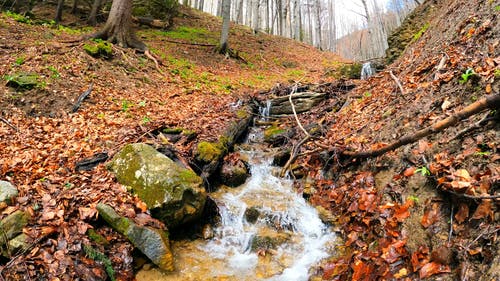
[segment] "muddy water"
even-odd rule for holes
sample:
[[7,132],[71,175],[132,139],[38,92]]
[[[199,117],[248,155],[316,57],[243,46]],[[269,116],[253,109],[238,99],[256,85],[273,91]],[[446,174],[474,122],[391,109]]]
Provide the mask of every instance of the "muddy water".
[[[308,280],[310,268],[332,253],[334,234],[321,222],[315,209],[307,204],[303,198],[295,193],[291,181],[274,176],[276,168],[271,166],[271,158],[259,148],[250,145],[249,150],[241,152],[248,156],[252,174],[245,184],[237,188],[223,188],[211,194],[218,206],[221,217],[221,224],[214,229],[214,238],[209,240],[185,241],[173,241],[172,248],[175,258],[176,272],[167,274],[154,269],[140,271],[136,276],[138,281],[197,280]],[[252,210],[253,216],[248,215],[248,209]],[[251,134],[249,138],[252,139],[256,136]]]

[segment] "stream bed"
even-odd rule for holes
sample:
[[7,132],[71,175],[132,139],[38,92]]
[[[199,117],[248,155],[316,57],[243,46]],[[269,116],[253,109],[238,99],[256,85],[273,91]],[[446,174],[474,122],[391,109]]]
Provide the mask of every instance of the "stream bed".
[[260,134],[258,130],[252,129],[249,140],[240,153],[247,157],[252,175],[244,184],[236,188],[223,187],[210,195],[217,205],[220,216],[220,224],[213,228],[213,238],[207,240],[201,239],[193,240],[171,241],[172,251],[174,255],[176,271],[172,273],[162,273],[158,269],[142,270],[136,275],[137,281],[198,280],[294,280],[299,281],[308,280],[310,268],[315,265],[322,259],[332,255],[336,236],[320,219],[316,210],[305,201],[303,197],[295,192],[292,181],[277,177],[280,168],[271,166],[273,152],[259,144]]

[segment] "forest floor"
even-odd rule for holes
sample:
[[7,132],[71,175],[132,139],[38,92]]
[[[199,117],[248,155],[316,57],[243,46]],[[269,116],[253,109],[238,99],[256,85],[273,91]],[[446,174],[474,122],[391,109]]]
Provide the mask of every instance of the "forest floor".
[[[57,278],[64,280],[103,280],[106,275],[104,266],[85,255],[82,245],[92,245],[107,253],[119,280],[133,279],[132,246],[98,219],[95,207],[98,202],[110,203],[120,213],[143,223],[158,224],[144,213],[144,205],[127,192],[101,164],[92,171],[75,171],[75,163],[103,151],[113,156],[124,144],[141,141],[151,142],[150,133],[159,128],[182,128],[196,132],[196,139],[176,142],[175,149],[188,160],[197,141],[214,141],[237,116],[235,105],[252,97],[265,100],[261,90],[274,88],[277,93],[287,85],[336,81],[329,74],[345,61],[337,56],[291,40],[253,32],[249,28],[233,26],[229,44],[241,59],[228,58],[213,52],[219,33],[221,20],[200,12],[182,8],[171,32],[139,26],[138,35],[160,61],[159,69],[145,55],[114,46],[110,58],[93,58],[84,49],[89,41],[68,43],[95,30],[85,26],[81,18],[65,13],[60,26],[50,22],[55,6],[35,7],[36,21],[5,13],[0,14],[0,76],[7,80],[17,73],[37,73],[35,85],[30,89],[16,89],[5,83],[0,84],[0,179],[12,182],[21,192],[12,206],[2,206],[1,215],[5,216],[21,208],[32,216],[24,232],[32,241],[30,248],[11,259],[2,259],[1,276],[9,280]],[[297,187],[337,229],[346,244],[338,246],[339,256],[325,261],[314,270],[315,277],[331,280],[417,279],[425,278],[473,280],[498,278],[500,249],[498,245],[499,219],[498,198],[486,198],[498,193],[499,169],[498,114],[487,111],[446,130],[378,157],[365,160],[341,158],[340,150],[362,151],[377,148],[447,117],[485,96],[498,95],[500,75],[498,7],[487,1],[437,1],[434,16],[425,30],[395,63],[366,81],[348,81],[358,86],[354,90],[326,101],[313,112],[300,114],[303,125],[321,123],[325,133],[315,141],[304,144],[297,162],[304,168],[302,172],[315,183],[297,182]],[[105,248],[94,243],[86,233],[93,227],[110,242]],[[69,113],[78,97],[92,85],[91,93],[76,113]],[[288,128],[298,126],[291,116],[279,125]],[[297,134],[287,145],[297,144],[304,136]]]

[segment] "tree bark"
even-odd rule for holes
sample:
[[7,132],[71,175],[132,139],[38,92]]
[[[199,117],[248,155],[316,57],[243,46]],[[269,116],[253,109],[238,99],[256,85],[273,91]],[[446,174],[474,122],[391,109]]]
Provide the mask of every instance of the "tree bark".
[[342,155],[355,158],[363,158],[376,157],[405,145],[419,140],[424,137],[441,131],[458,123],[458,122],[476,114],[488,108],[495,110],[499,110],[500,106],[500,94],[495,94],[477,101],[458,112],[443,120],[439,121],[432,125],[424,129],[418,131],[413,134],[404,136],[397,141],[380,149],[359,152],[345,151],[341,152]]
[[97,14],[100,9],[102,4],[102,0],[94,0],[93,5],[92,3],[91,11],[88,18],[87,23],[92,26],[95,26],[97,23]]
[[222,7],[223,22],[222,23],[221,36],[220,40],[219,53],[223,54],[227,53],[229,48],[228,46],[228,42],[230,23],[230,14],[231,0],[223,0]]
[[132,22],[132,0],[114,0],[112,4],[109,16],[105,25],[102,30],[90,36],[92,37],[107,40],[120,46],[125,48],[129,47],[137,49],[145,52],[147,49],[146,45],[142,42],[138,40],[132,30],[131,24]]
[[62,20],[62,16],[64,4],[64,0],[58,0],[56,11],[55,19],[54,19],[56,23],[58,23]]

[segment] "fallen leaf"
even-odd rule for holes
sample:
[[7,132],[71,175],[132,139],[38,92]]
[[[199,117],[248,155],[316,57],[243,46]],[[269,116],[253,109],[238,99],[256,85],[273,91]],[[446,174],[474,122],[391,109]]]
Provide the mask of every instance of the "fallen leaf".
[[481,219],[487,216],[493,217],[493,213],[490,199],[485,199],[487,200],[482,200],[481,204],[478,206],[472,217],[474,219]]
[[428,208],[426,208],[426,210],[422,218],[421,223],[425,228],[427,228],[434,223],[439,220],[441,214],[440,213],[440,204],[436,203],[434,203]]
[[404,176],[409,177],[413,175],[415,173],[416,169],[413,165],[412,167],[407,168],[404,172],[404,174],[403,172]]
[[465,221],[469,215],[469,208],[467,204],[463,203],[461,203],[459,207],[459,208],[458,212],[454,216],[456,220],[459,224]]
[[447,273],[451,272],[451,270],[449,266],[443,265],[436,262],[431,262],[426,264],[421,268],[419,272],[419,276],[421,279],[426,278],[433,275],[441,273]]
[[453,176],[460,177],[465,180],[469,181],[471,178],[469,172],[465,169],[460,169],[456,171],[452,174],[455,175]]

